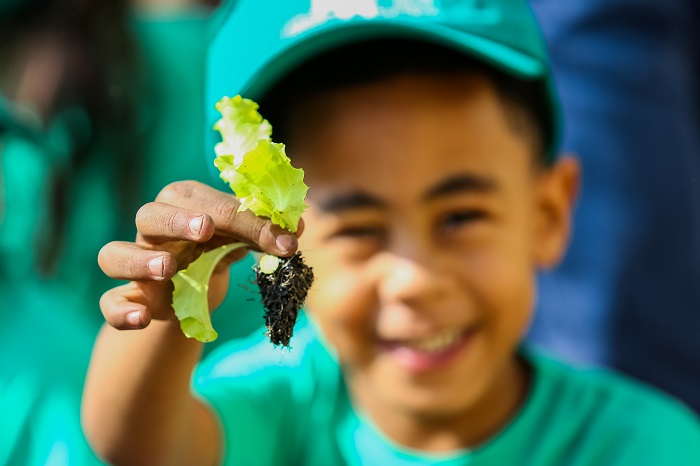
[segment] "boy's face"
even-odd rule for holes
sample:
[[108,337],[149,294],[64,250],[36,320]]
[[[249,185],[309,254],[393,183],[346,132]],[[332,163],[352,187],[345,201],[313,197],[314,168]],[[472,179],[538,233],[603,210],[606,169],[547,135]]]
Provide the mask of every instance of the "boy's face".
[[575,188],[576,169],[537,169],[529,142],[510,128],[497,94],[485,77],[464,75],[446,76],[405,76],[370,85],[333,92],[306,104],[297,114],[289,151],[296,165],[304,168],[309,189],[304,233],[299,244],[317,278],[306,305],[337,352],[353,395],[360,404],[380,405],[406,413],[434,416],[450,415],[470,409],[497,387],[514,364],[516,348],[528,326],[534,301],[536,268],[557,262],[566,242],[572,193]]

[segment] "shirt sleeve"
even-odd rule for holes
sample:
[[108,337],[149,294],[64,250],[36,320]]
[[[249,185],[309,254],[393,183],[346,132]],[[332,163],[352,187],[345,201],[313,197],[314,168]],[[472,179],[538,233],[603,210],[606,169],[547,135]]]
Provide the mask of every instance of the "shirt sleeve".
[[664,464],[683,466],[693,466],[700,465],[700,425],[697,418],[689,410],[677,405],[669,406],[665,409],[652,411],[650,421],[642,427],[637,429],[631,441],[626,446],[615,453],[617,457],[607,464],[615,465]]
[[607,423],[617,425],[606,442],[607,448],[601,449],[601,454],[595,463],[616,466],[647,465],[657,465],[691,466],[700,465],[700,421],[693,412],[679,401],[656,392],[639,390],[635,404],[628,404],[624,410],[618,410],[614,419],[608,418]]

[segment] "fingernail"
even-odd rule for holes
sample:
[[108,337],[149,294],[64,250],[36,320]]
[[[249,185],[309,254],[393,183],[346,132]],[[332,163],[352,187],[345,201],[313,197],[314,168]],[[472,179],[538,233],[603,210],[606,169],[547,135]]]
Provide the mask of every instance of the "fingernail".
[[134,311],[129,313],[126,316],[126,320],[128,324],[134,327],[141,327],[140,311]]
[[277,237],[276,240],[276,246],[281,252],[286,253],[292,250],[296,247],[297,241],[296,236],[284,234]]
[[153,276],[162,278],[164,275],[164,261],[162,256],[159,256],[150,260],[148,263],[148,267],[150,272]]
[[202,228],[203,222],[203,217],[199,216],[194,218],[190,220],[188,225],[190,231],[195,237],[199,236]]

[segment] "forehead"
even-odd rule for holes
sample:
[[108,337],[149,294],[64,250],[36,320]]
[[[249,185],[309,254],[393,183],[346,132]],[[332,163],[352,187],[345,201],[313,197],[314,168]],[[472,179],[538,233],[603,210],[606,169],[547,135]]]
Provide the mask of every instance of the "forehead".
[[419,190],[451,174],[464,172],[495,177],[498,173],[527,167],[529,160],[527,143],[512,132],[507,123],[503,108],[495,91],[487,79],[479,75],[461,73],[446,75],[404,75],[379,82],[320,94],[299,106],[294,116],[289,152],[306,171],[310,186],[325,184],[340,188],[367,187],[377,190],[408,186]]

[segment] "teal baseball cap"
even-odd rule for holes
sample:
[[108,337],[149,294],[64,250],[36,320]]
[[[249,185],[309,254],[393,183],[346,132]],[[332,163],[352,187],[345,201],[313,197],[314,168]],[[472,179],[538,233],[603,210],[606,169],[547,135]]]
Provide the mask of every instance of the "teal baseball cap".
[[207,89],[208,123],[212,124],[218,118],[213,110],[215,102],[223,96],[239,94],[254,100],[261,100],[267,92],[295,69],[318,55],[349,44],[377,39],[407,39],[423,41],[453,49],[516,78],[541,82],[547,89],[548,106],[553,127],[551,140],[546,142],[547,159],[553,160],[557,151],[561,123],[559,107],[545,43],[534,15],[526,1],[522,0],[232,0],[227,3],[214,21],[207,65]]

